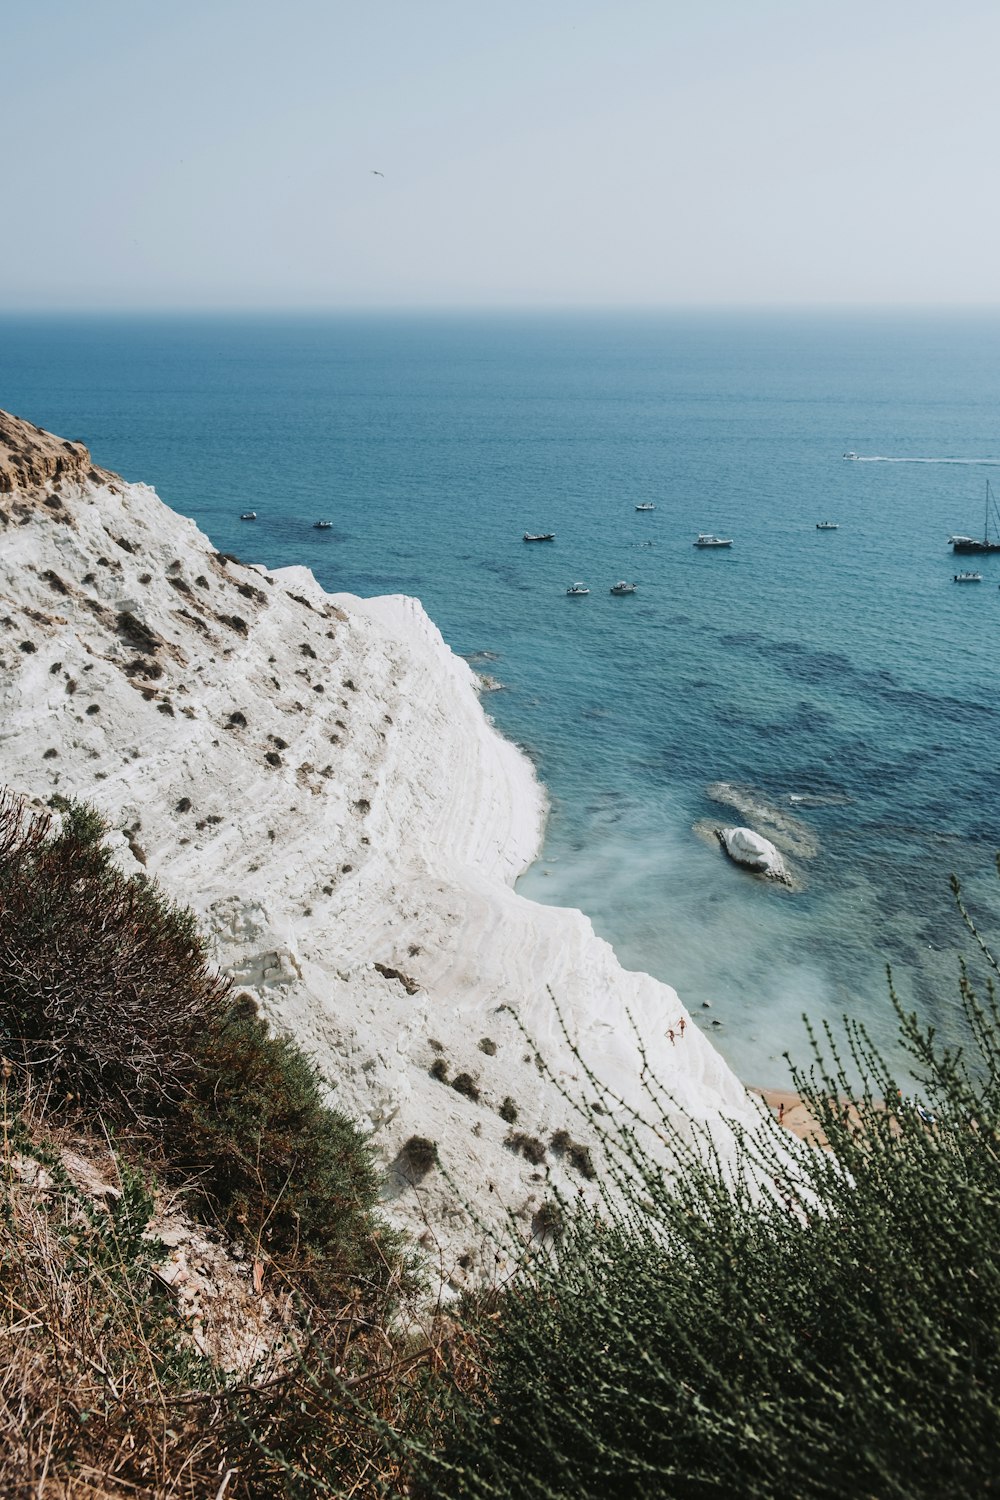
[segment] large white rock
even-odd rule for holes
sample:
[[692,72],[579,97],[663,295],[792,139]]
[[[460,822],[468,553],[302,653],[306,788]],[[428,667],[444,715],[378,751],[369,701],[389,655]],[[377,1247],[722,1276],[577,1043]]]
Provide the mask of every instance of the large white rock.
[[782,856],[773,843],[747,827],[730,827],[715,830],[719,839],[727,854],[737,863],[767,878],[786,884],[792,883]]

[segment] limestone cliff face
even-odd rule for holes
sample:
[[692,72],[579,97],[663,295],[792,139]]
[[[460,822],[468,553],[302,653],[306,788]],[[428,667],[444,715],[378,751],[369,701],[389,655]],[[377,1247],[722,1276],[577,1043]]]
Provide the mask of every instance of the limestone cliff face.
[[[62,439],[10,413],[0,411],[0,525],[7,524],[23,515],[26,504],[49,501],[51,510],[58,511],[62,506],[54,503],[64,483],[79,483],[87,479],[96,483],[122,483],[116,477],[96,468],[84,444]],[[18,497],[21,507],[6,497]]]
[[[754,1126],[758,1109],[669,988],[647,975],[625,971],[580,912],[537,906],[514,893],[513,881],[538,853],[545,801],[528,760],[494,730],[482,709],[473,672],[451,652],[416,600],[327,595],[304,567],[272,571],[220,555],[194,524],[166,508],[153,491],[93,469],[85,449],[0,414],[5,480],[0,509],[0,781],[45,801],[55,792],[89,799],[110,820],[123,868],[145,871],[197,913],[221,966],[254,995],[274,1027],[291,1031],[319,1062],[341,1107],[368,1126],[386,1168],[385,1211],[424,1242],[454,1286],[494,1265],[466,1205],[492,1223],[541,1224],[553,1180],[566,1193],[591,1192],[585,1149],[596,1145],[568,1100],[586,1086],[583,1056],[624,1102],[641,1108],[643,1068],[658,1078],[682,1128],[703,1121],[724,1155],[733,1148],[728,1119]],[[413,1167],[412,1138],[434,1141],[442,1166]],[[550,1073],[541,1075],[524,1033],[542,1050]]]

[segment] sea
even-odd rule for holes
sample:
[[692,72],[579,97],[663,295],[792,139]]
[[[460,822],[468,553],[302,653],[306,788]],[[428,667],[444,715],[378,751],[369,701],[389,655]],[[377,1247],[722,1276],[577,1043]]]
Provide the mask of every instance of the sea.
[[[861,1021],[893,1066],[904,1066],[887,985],[949,1046],[966,1041],[958,993],[960,954],[982,975],[948,886],[955,874],[985,939],[1000,943],[996,850],[1000,847],[1000,554],[957,559],[946,544],[951,532],[983,534],[988,479],[1000,484],[1000,314],[665,312],[0,318],[0,405],[64,436],[85,441],[100,464],[154,486],[168,505],[195,519],[220,549],[266,565],[307,564],[327,590],[418,595],[450,645],[496,686],[482,700],[497,726],[530,754],[552,802],[543,852],[518,888],[533,900],[582,908],[625,965],[669,981],[746,1083],[778,1087],[811,1058],[806,1029]],[[759,880],[726,860],[713,829],[741,823],[772,833],[789,855],[790,888]],[[733,538],[731,549],[695,549],[701,531]],[[976,567],[983,582],[957,585],[954,574]],[[555,532],[554,542],[525,544],[524,532]],[[634,595],[611,595],[616,580],[636,583]]]

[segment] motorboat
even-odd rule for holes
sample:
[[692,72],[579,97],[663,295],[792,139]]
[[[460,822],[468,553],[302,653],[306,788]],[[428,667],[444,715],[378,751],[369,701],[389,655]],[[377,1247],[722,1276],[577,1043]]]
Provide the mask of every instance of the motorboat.
[[984,553],[1000,551],[1000,539],[990,539],[989,528],[992,513],[996,530],[1000,531],[1000,516],[987,478],[986,485],[986,493],[984,535],[982,540],[963,535],[953,535],[948,539],[954,553]]
[[637,588],[636,584],[622,580],[613,585],[610,590],[611,594],[616,595],[625,595],[634,594]]
[[314,529],[325,530],[332,529],[333,523],[328,520],[316,520],[313,524]]
[[253,521],[257,519],[257,513],[251,510],[241,513],[240,517],[241,521]]
[[842,454],[843,460],[858,460],[859,455],[853,451],[847,451]]
[[567,596],[578,597],[589,595],[589,589],[583,582],[576,582],[566,589]]
[[953,575],[955,583],[973,583],[982,581],[982,574],[975,571],[963,571]]
[[816,529],[823,531],[830,531],[839,529],[839,523],[834,523],[830,521],[824,521],[816,523]]
[[523,535],[523,542],[544,542],[553,541],[555,538],[555,533],[532,534],[525,532]]
[[649,502],[635,504],[635,511],[648,512],[655,510],[655,503]]
[[699,534],[693,545],[698,548],[727,548],[733,545],[733,538],[722,538],[712,534]]

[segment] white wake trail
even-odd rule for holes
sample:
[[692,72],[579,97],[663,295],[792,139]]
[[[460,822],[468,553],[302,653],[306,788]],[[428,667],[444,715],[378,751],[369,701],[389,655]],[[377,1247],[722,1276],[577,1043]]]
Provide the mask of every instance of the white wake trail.
[[1000,458],[938,457],[899,457],[875,455],[871,456],[857,455],[853,461],[864,463],[908,464],[927,464],[977,466],[1000,466]]

